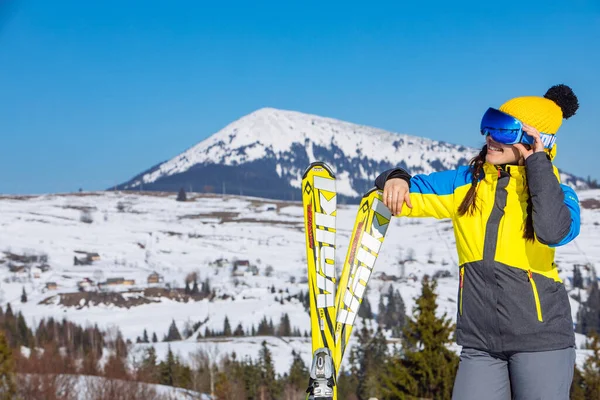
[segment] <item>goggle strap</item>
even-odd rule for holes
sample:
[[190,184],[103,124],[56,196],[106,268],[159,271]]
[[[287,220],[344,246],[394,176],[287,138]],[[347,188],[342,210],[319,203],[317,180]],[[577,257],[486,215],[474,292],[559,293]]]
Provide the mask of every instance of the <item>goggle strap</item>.
[[556,139],[556,135],[548,134],[544,133],[540,133],[540,138],[545,148],[549,148],[553,147],[554,144]]

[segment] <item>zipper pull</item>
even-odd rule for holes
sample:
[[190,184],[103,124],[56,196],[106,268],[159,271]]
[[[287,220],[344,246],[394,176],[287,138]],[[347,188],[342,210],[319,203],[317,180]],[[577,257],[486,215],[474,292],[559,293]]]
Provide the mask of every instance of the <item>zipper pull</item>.
[[528,272],[528,276],[529,280],[533,280],[532,272],[530,269],[526,272]]
[[501,169],[498,165],[497,169],[498,171],[498,178],[501,178]]

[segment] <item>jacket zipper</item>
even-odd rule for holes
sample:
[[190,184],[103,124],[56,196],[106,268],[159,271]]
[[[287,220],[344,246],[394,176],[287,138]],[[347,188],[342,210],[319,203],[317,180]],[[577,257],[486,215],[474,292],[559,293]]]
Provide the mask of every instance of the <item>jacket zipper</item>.
[[543,322],[542,312],[541,308],[541,304],[539,298],[539,296],[536,284],[533,278],[532,271],[528,269],[528,274],[529,280],[531,284],[533,292],[536,308],[538,320],[541,322]]
[[459,285],[460,289],[459,304],[459,314],[462,315],[463,311],[463,296],[464,278],[465,268],[464,266],[460,268],[460,281]]

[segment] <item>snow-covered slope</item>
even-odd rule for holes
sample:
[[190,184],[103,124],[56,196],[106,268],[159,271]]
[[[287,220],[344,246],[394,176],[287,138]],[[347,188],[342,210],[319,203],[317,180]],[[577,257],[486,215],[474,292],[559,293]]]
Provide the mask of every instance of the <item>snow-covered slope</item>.
[[[234,196],[190,194],[188,202],[176,202],[175,195],[156,192],[136,193],[100,192],[66,195],[51,195],[32,197],[0,197],[0,303],[4,308],[9,301],[14,310],[22,310],[29,323],[35,325],[44,317],[67,318],[81,324],[97,324],[102,328],[118,326],[126,338],[135,341],[145,328],[150,336],[155,332],[162,341],[173,319],[181,332],[198,322],[206,321],[192,336],[177,342],[135,345],[134,353],[154,344],[160,359],[164,357],[169,346],[185,360],[192,360],[196,351],[205,351],[219,357],[235,350],[238,357],[257,357],[263,339],[273,352],[277,372],[284,373],[290,368],[292,349],[302,355],[307,365],[310,360],[310,341],[303,337],[243,337],[196,339],[207,328],[221,332],[227,315],[233,330],[240,323],[247,332],[265,317],[277,324],[283,313],[289,314],[292,326],[303,333],[309,330],[309,316],[296,298],[286,298],[306,290],[305,252],[301,203]],[[369,285],[368,298],[376,313],[380,295],[391,285],[399,290],[410,313],[420,290],[420,277],[441,270],[449,270],[450,276],[439,280],[439,312],[454,318],[456,314],[457,272],[453,233],[449,222],[430,219],[394,219],[375,267],[376,272]],[[123,297],[133,299],[150,286],[183,288],[185,275],[198,271],[200,281],[209,279],[217,298],[186,302],[156,297],[146,304],[127,308],[112,304],[97,304],[80,301],[72,306],[60,305],[61,294],[77,292],[77,283],[87,277],[95,282],[119,277],[135,281],[130,285],[113,286],[110,290],[124,292]],[[600,207],[600,190],[578,192],[583,205],[581,234],[575,241],[557,250],[557,260],[569,290],[573,264],[600,264]],[[342,265],[356,211],[356,205],[340,205],[338,210],[337,265]],[[50,270],[43,272],[33,269],[11,273],[8,266],[21,264],[8,258],[12,255],[46,255]],[[258,268],[258,274],[240,272],[239,277],[232,274],[234,260],[245,261]],[[74,258],[82,259],[82,252],[98,253],[91,265],[74,265]],[[397,261],[408,256],[412,252],[416,261],[405,263],[404,279],[390,280],[390,276],[401,277],[402,268]],[[165,279],[160,284],[148,284],[147,279],[154,270]],[[20,303],[22,288],[27,292],[28,303]],[[572,299],[574,317],[580,304]],[[47,288],[48,282],[56,282],[57,288]],[[587,352],[579,350],[579,362]]]
[[[182,187],[196,191],[211,191],[221,193],[245,194],[270,198],[294,199],[294,189],[299,189],[302,174],[309,163],[315,161],[324,161],[337,173],[339,193],[350,198],[358,198],[371,187],[376,176],[385,169],[396,166],[407,168],[412,173],[427,173],[454,168],[465,164],[477,153],[476,149],[415,136],[394,133],[375,128],[298,112],[264,108],[243,117],[170,160],[160,164],[119,186],[123,189],[164,190],[177,191]],[[584,186],[584,182],[565,173],[563,179],[576,186]]]

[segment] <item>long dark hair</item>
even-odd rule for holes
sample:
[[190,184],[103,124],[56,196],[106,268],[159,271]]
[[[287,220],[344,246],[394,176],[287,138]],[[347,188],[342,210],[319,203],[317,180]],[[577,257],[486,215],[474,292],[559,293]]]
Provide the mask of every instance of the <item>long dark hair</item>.
[[[487,145],[484,145],[479,154],[469,161],[469,166],[472,177],[471,186],[459,206],[457,211],[459,216],[468,215],[472,216],[477,209],[476,197],[479,180],[485,175],[483,168],[487,152]],[[528,240],[534,240],[534,234],[532,212],[533,208],[528,186],[525,187],[529,195],[527,201],[527,206],[526,211],[527,215],[524,228],[523,237]]]

